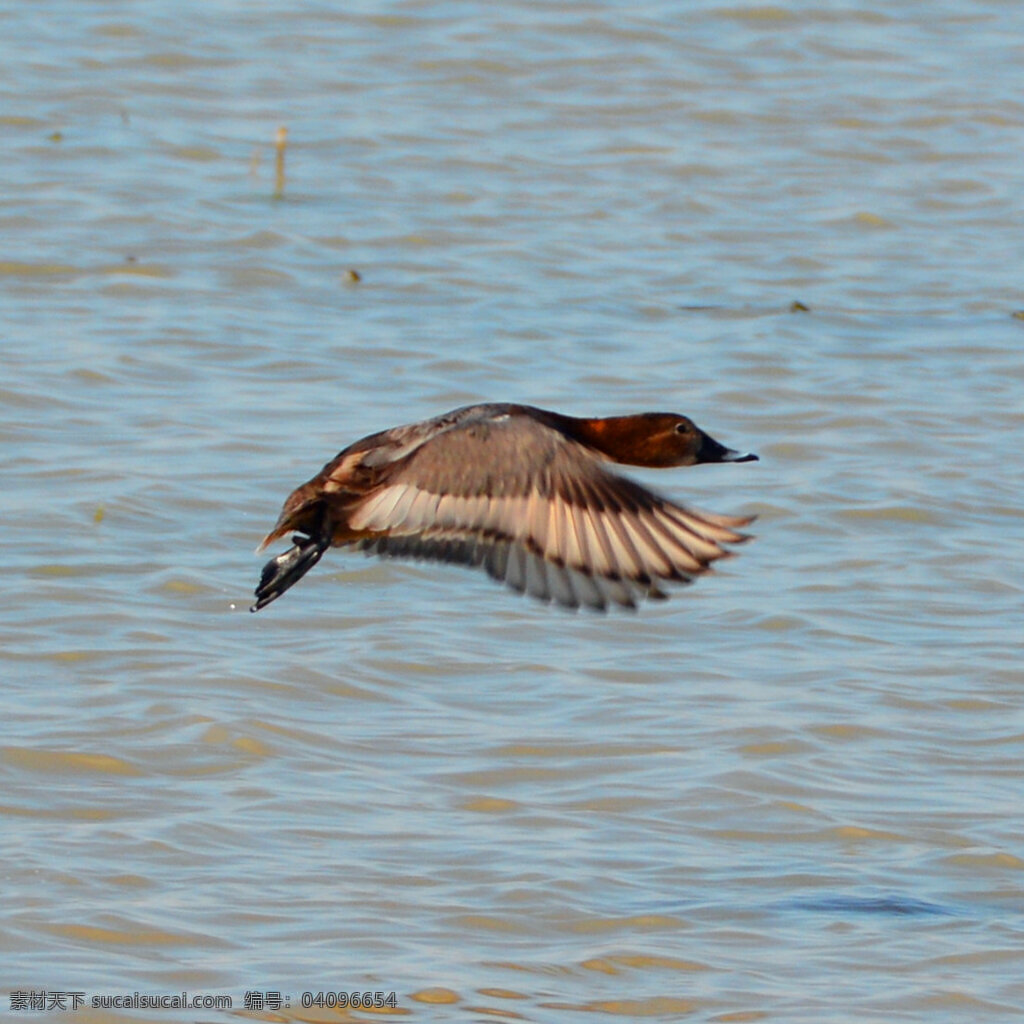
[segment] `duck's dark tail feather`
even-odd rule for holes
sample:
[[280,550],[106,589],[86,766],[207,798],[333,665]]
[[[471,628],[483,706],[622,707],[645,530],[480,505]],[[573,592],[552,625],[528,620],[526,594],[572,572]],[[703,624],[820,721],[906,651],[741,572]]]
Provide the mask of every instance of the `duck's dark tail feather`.
[[320,559],[323,553],[330,544],[330,538],[321,537],[307,537],[297,534],[292,537],[293,547],[272,559],[265,565],[258,585],[255,591],[256,601],[251,607],[250,612],[256,612],[280,596],[302,578]]

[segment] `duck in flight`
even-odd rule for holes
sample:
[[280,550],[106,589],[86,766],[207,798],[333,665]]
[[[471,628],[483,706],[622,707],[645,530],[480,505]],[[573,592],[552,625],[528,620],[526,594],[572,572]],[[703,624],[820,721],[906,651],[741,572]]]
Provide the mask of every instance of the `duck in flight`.
[[257,588],[253,613],[275,600],[317,564],[327,547],[350,547],[383,557],[422,559],[476,566],[515,590],[571,608],[636,607],[639,600],[665,598],[664,583],[688,584],[729,553],[726,546],[749,539],[739,531],[755,518],[716,515],[687,509],[608,469],[610,462],[645,467],[687,466],[701,463],[757,461],[758,455],[735,452],[710,437],[684,415],[648,413],[607,418],[577,418],[518,404],[481,404],[461,408],[435,418],[373,434],[349,446],[287,498],[278,521],[257,550],[292,532],[292,547],[266,564]]

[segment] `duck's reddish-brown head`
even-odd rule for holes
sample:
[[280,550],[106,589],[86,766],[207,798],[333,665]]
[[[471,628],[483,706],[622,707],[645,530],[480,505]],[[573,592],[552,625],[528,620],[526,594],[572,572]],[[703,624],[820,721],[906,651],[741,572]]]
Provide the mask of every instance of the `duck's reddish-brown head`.
[[670,413],[644,413],[637,415],[585,420],[585,441],[617,462],[644,467],[660,468],[718,462],[746,462],[759,460],[756,454],[738,452],[723,445],[698,428],[688,417]]

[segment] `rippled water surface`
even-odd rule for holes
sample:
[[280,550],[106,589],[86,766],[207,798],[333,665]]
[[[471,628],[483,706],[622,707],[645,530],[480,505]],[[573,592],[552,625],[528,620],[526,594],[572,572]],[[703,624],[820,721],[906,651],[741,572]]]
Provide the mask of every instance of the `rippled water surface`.
[[[395,991],[398,1015],[414,1020],[1004,1021],[1024,1015],[1024,672],[1022,661],[1024,383],[1022,9],[996,0],[884,5],[65,3],[9,5],[1,16],[0,427],[5,554],[0,586],[1,1011],[22,992],[214,994],[281,993],[276,1019],[339,1019],[350,1012],[301,1006],[303,992]],[[676,499],[724,513],[758,513],[757,540],[711,578],[635,615],[573,615],[525,601],[462,569],[376,562],[334,551],[298,588],[256,617],[246,611],[262,561],[251,553],[289,490],[358,436],[477,400],[522,400],[580,415],[675,408],[761,463],[637,474]],[[229,1020],[217,1010],[136,1009],[119,1020]],[[284,186],[275,196],[275,132],[288,128]],[[112,1019],[87,1005],[73,1020]]]

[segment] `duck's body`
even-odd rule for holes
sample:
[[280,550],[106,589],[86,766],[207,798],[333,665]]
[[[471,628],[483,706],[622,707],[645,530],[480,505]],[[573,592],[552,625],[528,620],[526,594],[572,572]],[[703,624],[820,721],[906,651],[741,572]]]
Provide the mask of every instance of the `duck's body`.
[[642,597],[664,597],[661,582],[688,583],[729,552],[723,546],[747,539],[735,529],[747,525],[753,517],[726,517],[688,510],[605,468],[609,462],[655,467],[757,459],[728,450],[682,416],[660,412],[602,419],[578,419],[524,405],[486,404],[462,408],[435,418],[371,435],[346,448],[316,476],[289,495],[279,519],[259,549],[294,530],[293,547],[265,565],[252,610],[256,612],[297,582],[330,546],[351,546],[386,557],[409,557],[478,566],[515,589],[565,606],[604,609],[611,603],[633,608]]

